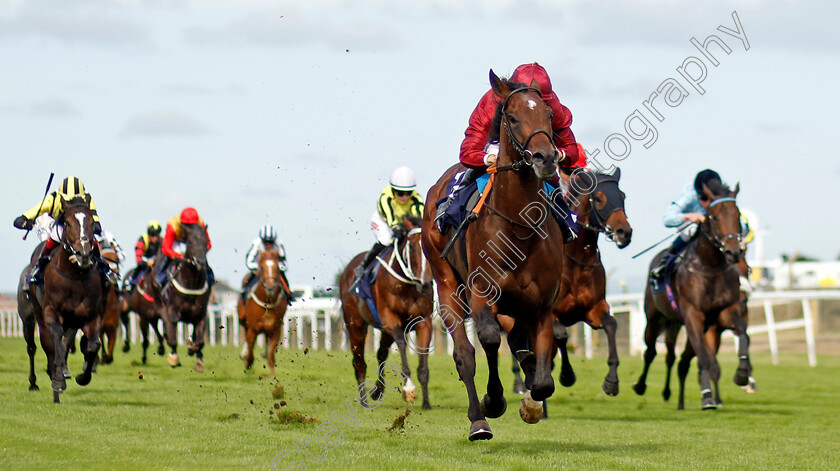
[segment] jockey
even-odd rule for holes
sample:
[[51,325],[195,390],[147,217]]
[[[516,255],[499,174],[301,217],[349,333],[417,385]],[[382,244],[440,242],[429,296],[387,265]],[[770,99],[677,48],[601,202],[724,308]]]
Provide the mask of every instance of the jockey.
[[267,249],[268,246],[276,246],[280,257],[279,268],[282,279],[283,288],[289,302],[293,302],[295,298],[289,287],[288,280],[285,273],[287,269],[285,248],[282,242],[277,239],[277,233],[271,224],[267,224],[259,230],[259,237],[252,242],[251,246],[246,254],[246,266],[249,271],[244,280],[241,292],[243,304],[251,290],[258,280],[257,272],[259,268],[258,262],[259,254]]
[[[198,224],[204,229],[207,242],[207,250],[211,250],[211,241],[208,234],[204,220],[199,216],[196,209],[192,207],[185,207],[179,215],[174,216],[167,222],[165,235],[161,247],[161,251],[165,256],[160,264],[156,269],[156,278],[161,287],[166,284],[167,270],[173,258],[183,258],[183,252],[174,250],[173,245],[177,242],[181,245],[185,244],[185,232],[183,226],[191,224]],[[207,268],[208,282],[212,287],[215,281],[213,273],[208,264]]]
[[378,200],[377,210],[371,218],[371,228],[377,241],[368,252],[361,265],[355,269],[355,277],[349,289],[355,288],[365,270],[380,252],[395,240],[399,240],[405,236],[401,225],[405,216],[422,218],[424,207],[423,197],[417,192],[415,173],[409,168],[404,166],[396,169],[392,172],[388,185],[382,191]]
[[132,290],[136,284],[154,265],[154,258],[160,250],[161,246],[161,233],[162,229],[160,224],[157,220],[153,220],[148,223],[146,231],[139,237],[135,247],[136,268],[132,272],[125,284],[124,291],[128,292]]
[[[61,183],[58,190],[49,194],[38,204],[16,218],[13,223],[14,227],[28,231],[35,227],[39,236],[45,243],[37,261],[29,275],[29,283],[42,284],[44,268],[49,261],[52,250],[61,244],[61,238],[63,234],[63,214],[62,202],[68,202],[76,197],[86,198],[90,196],[79,177],[68,176]],[[94,248],[96,255],[98,269],[107,283],[111,275],[111,271],[107,264],[100,259],[98,242]],[[101,225],[93,198],[90,197],[89,207],[92,214],[94,234],[98,235],[102,233]],[[28,290],[28,284],[23,290]]]
[[[709,168],[698,173],[693,182],[685,183],[678,196],[669,206],[663,218],[664,225],[669,228],[679,227],[687,221],[693,224],[680,231],[665,255],[661,257],[659,263],[651,271],[652,278],[658,280],[662,279],[665,269],[687,246],[696,233],[697,225],[705,221],[705,214],[709,207],[711,202],[703,192],[703,186],[715,182],[720,183],[721,179],[718,173]],[[749,227],[744,227],[744,220],[742,217],[742,232]]]
[[[499,141],[490,139],[492,121],[500,101],[492,89],[484,94],[471,115],[460,150],[460,161],[467,169],[448,197],[437,209],[435,221],[439,230],[442,226],[442,218],[446,208],[450,206],[454,199],[455,192],[459,189],[467,186],[487,170],[488,166],[495,164],[499,150]],[[560,102],[557,96],[553,91],[550,79],[545,69],[535,62],[518,66],[511,76],[510,81],[524,83],[529,86],[534,80],[539,84],[543,99],[553,112],[552,125],[555,146],[560,154],[559,165],[567,170],[586,166],[586,157],[579,147],[571,130],[572,116],[570,110]],[[557,178],[552,185],[557,187]]]

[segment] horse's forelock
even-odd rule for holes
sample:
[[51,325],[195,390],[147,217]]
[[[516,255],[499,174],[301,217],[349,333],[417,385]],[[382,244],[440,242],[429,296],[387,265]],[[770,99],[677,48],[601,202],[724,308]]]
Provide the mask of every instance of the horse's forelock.
[[[496,108],[491,124],[490,131],[488,135],[488,141],[494,142],[498,142],[500,138],[503,102],[498,102]],[[502,82],[506,84],[510,89],[511,91],[529,86],[527,84],[520,82],[514,82],[507,79],[502,79]]]
[[713,196],[717,198],[720,197],[726,197],[730,195],[732,191],[731,191],[730,187],[719,180],[712,180],[706,183],[706,187],[710,190]]

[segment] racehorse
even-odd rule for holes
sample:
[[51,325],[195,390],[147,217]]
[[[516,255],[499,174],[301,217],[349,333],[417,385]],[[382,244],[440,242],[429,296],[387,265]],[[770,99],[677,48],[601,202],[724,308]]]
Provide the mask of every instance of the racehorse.
[[[177,322],[193,324],[193,333],[187,354],[196,356],[195,371],[204,372],[202,351],[207,333],[207,307],[211,292],[208,280],[207,247],[207,238],[204,227],[199,224],[183,224],[182,227],[185,232],[186,249],[182,257],[173,259],[168,269],[167,283],[162,287],[154,280],[152,297],[156,300],[156,306],[161,310],[166,332],[165,338],[171,350],[167,358],[168,364],[173,367],[181,366],[177,351]],[[155,267],[164,262],[165,254],[159,252],[155,262]]]
[[[552,138],[551,109],[543,102],[537,81],[525,86],[501,80],[490,70],[490,84],[500,103],[493,123],[500,122],[498,162],[489,168],[492,189],[482,202],[485,213],[462,232],[445,259],[440,257],[449,239],[434,226],[435,210],[433,203],[425,207],[422,236],[423,248],[437,285],[441,317],[453,340],[455,364],[468,395],[469,440],[492,439],[492,432],[486,419],[500,417],[507,407],[498,373],[498,351],[501,340],[497,314],[505,314],[516,320],[507,340],[523,367],[530,390],[520,404],[520,414],[527,423],[537,423],[542,413],[542,401],[554,393],[554,384],[551,374],[551,355],[554,344],[552,307],[560,289],[564,261],[561,228],[552,218],[553,208],[546,208],[544,182],[555,176],[559,155]],[[479,401],[475,385],[475,350],[467,336],[463,322],[468,315],[472,317],[489,365],[488,393]],[[457,164],[447,170],[430,190],[426,200],[432,202],[445,198],[448,184],[456,172],[463,170],[463,165]]]
[[381,330],[380,344],[377,353],[379,366],[376,386],[368,395],[377,402],[385,390],[384,366],[391,345],[396,341],[401,357],[403,374],[406,380],[403,389],[403,398],[410,403],[417,398],[416,388],[411,379],[406,349],[410,340],[408,333],[415,329],[417,344],[410,347],[420,355],[417,377],[420,382],[423,396],[422,409],[431,409],[428,394],[428,361],[432,332],[431,316],[434,308],[431,274],[422,253],[420,237],[421,230],[419,218],[405,218],[403,224],[407,235],[400,240],[395,240],[389,251],[384,252],[378,257],[381,267],[371,290],[378,316],[377,320],[366,301],[348,290],[354,279],[354,269],[363,262],[366,252],[361,253],[351,260],[340,276],[339,285],[343,316],[351,344],[355,374],[359,385],[364,384],[366,373],[364,354],[368,325]]
[[254,361],[253,349],[256,338],[259,334],[265,334],[268,344],[268,351],[267,360],[271,377],[275,376],[275,358],[277,346],[282,332],[283,319],[288,305],[288,301],[283,288],[280,269],[281,258],[277,245],[267,244],[266,249],[258,254],[257,263],[259,267],[257,273],[258,281],[250,291],[245,302],[240,298],[238,304],[238,313],[240,324],[246,329],[246,344],[247,352],[244,356],[245,365],[246,369],[250,369]]
[[66,349],[62,340],[65,333],[72,329],[83,329],[83,336],[79,345],[85,359],[82,372],[76,376],[76,382],[83,386],[89,384],[93,367],[100,347],[100,329],[105,307],[104,281],[96,268],[93,227],[93,217],[89,207],[90,197],[62,201],[63,225],[61,245],[53,250],[50,263],[44,267],[44,287],[29,284],[29,294],[24,293],[24,287],[28,282],[26,276],[33,263],[37,263],[37,257],[33,254],[29,265],[21,276],[18,289],[19,314],[24,324],[24,333],[30,358],[30,390],[37,390],[34,372],[34,325],[32,318],[37,320],[41,341],[48,363],[47,370],[52,382],[54,403],[60,403],[59,394],[66,389],[66,379],[63,372],[66,368]]
[[[164,338],[159,329],[158,324],[162,319],[161,314],[162,309],[153,297],[154,289],[154,274],[153,270],[143,275],[133,288],[129,291],[124,292],[124,298],[121,308],[121,315],[124,325],[128,325],[126,320],[129,312],[134,312],[138,315],[140,331],[142,336],[142,363],[147,364],[147,352],[149,345],[149,327],[150,325],[157,339],[157,354],[162,357],[165,353]],[[131,271],[125,275],[127,280],[131,274]],[[126,326],[126,334],[128,337],[128,330]],[[124,346],[124,351],[128,350]]]
[[[562,355],[559,379],[562,386],[569,387],[575,383],[576,377],[569,360],[567,349],[568,336],[566,328],[582,321],[594,329],[604,329],[607,335],[609,350],[608,362],[609,370],[601,389],[609,396],[618,395],[618,356],[616,346],[616,322],[610,313],[610,308],[606,301],[606,276],[598,247],[599,234],[603,233],[621,249],[628,247],[632,237],[632,229],[627,219],[624,204],[625,196],[619,187],[620,169],[616,169],[612,175],[577,170],[570,176],[568,202],[577,215],[582,228],[578,238],[566,244],[564,254],[566,261],[563,266],[563,282],[560,293],[554,305],[555,324],[554,329],[555,342]],[[513,389],[524,388],[519,373],[519,368],[514,357],[514,372],[517,380]]]
[[[739,365],[733,380],[739,386],[748,385],[751,372],[749,357],[749,338],[746,332],[746,322],[741,313],[739,287],[739,274],[736,265],[741,256],[741,236],[740,213],[735,201],[740,186],[731,191],[726,185],[715,182],[708,186],[703,186],[703,194],[710,202],[705,219],[698,227],[699,234],[690,243],[677,267],[673,277],[673,292],[670,288],[658,293],[653,293],[653,285],[649,283],[645,293],[645,311],[647,316],[645,364],[642,374],[633,389],[640,395],[646,391],[646,378],[650,365],[656,354],[656,339],[664,329],[668,351],[666,358],[667,372],[663,399],[668,400],[670,396],[670,372],[675,360],[674,345],[681,325],[685,324],[688,340],[678,371],[680,378],[680,393],[678,409],[684,409],[684,384],[691,358],[696,354],[700,373],[702,408],[706,410],[720,407],[714,396],[719,396],[717,380],[720,372],[715,349],[706,343],[705,337],[710,327],[715,325],[717,329],[731,329],[739,339]],[[652,261],[651,268],[656,266],[666,251],[662,250]],[[712,382],[716,391],[713,395]]]
[[[109,364],[113,362],[113,354],[118,331],[120,324],[120,320],[122,299],[117,290],[117,284],[111,284],[107,290],[107,294],[105,311],[102,322],[101,336],[102,350],[101,360],[103,364]],[[119,274],[119,261],[117,252],[112,248],[101,248],[101,255],[108,263],[111,269],[115,273]],[[107,335],[107,345],[106,342],[106,333]]]

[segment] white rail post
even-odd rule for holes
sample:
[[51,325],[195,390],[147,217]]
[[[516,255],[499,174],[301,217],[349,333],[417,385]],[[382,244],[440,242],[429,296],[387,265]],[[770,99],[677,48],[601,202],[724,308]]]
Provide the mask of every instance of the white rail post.
[[137,317],[138,316],[129,314],[129,325],[131,329],[130,342],[133,344],[137,343],[138,335],[138,327],[139,329]]
[[313,311],[310,316],[311,322],[311,348],[316,351],[318,347],[318,339],[319,335],[318,324],[318,311]]
[[228,317],[227,312],[221,310],[221,315],[220,319],[221,323],[220,327],[221,333],[221,345],[225,347],[228,343],[229,327]]
[[772,363],[775,365],[779,365],[778,352],[778,344],[776,334],[775,320],[772,302],[771,300],[764,300],[765,320],[768,333],[768,339],[771,352]]
[[815,341],[814,337],[812,313],[809,298],[803,298],[802,300],[803,314],[805,326],[806,341],[809,361],[809,365],[813,367],[817,365],[815,349]]
[[3,311],[1,312],[0,313],[0,336],[5,337],[7,336],[7,332],[6,330],[7,324],[6,320],[8,316],[8,311]]
[[283,336],[282,334],[281,343],[282,347],[288,349],[289,347],[289,341],[290,329],[289,325],[288,318],[284,318],[282,326]]
[[216,308],[207,313],[209,317],[208,324],[209,342],[211,346],[216,346],[216,322],[215,320],[216,314],[220,309]]
[[328,312],[324,312],[323,317],[324,315],[325,329],[325,348],[327,351],[331,350],[332,322],[332,317]]
[[240,335],[240,326],[238,320],[238,312],[235,318],[233,313],[231,313],[232,343],[235,347],[239,345]]
[[299,315],[296,320],[297,322],[296,326],[297,328],[297,343],[298,349],[304,349],[303,338],[303,316]]

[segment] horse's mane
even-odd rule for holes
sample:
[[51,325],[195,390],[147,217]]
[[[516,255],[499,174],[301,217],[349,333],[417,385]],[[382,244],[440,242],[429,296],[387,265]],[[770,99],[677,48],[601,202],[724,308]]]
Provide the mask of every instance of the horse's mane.
[[[488,136],[488,142],[499,142],[500,138],[502,113],[502,107],[503,103],[499,102],[497,105]],[[503,83],[507,85],[511,90],[522,88],[528,86],[527,84],[520,82],[514,82],[507,79],[501,79]]]
[[719,180],[711,180],[705,184],[710,191],[715,198],[728,196],[732,193],[730,187]]

